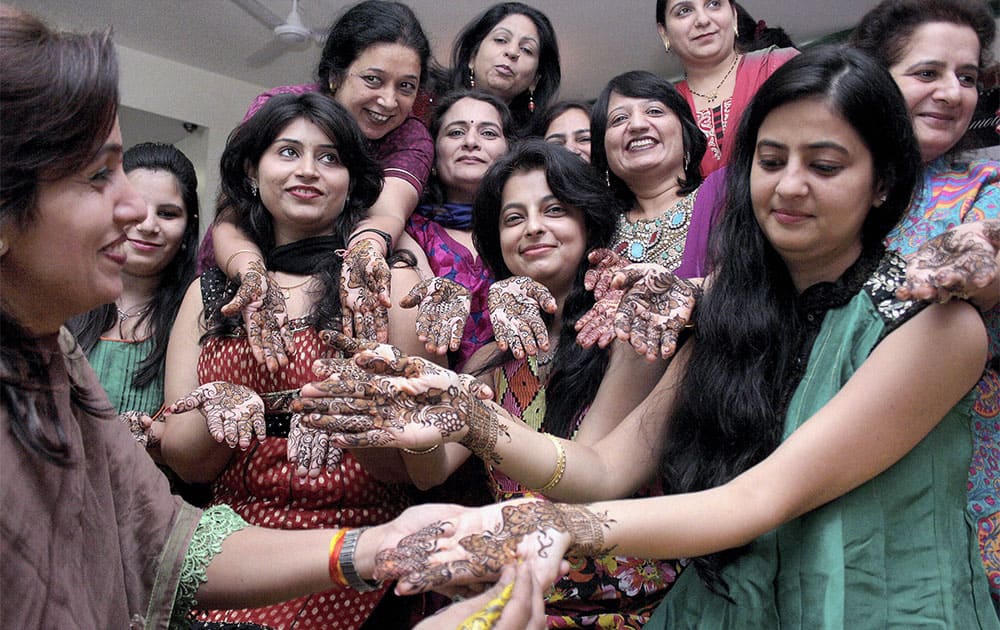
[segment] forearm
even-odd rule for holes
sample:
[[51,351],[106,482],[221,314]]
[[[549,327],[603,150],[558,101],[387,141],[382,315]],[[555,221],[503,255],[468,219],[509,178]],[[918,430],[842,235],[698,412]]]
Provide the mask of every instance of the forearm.
[[415,449],[409,453],[402,451],[402,458],[410,479],[417,488],[425,490],[438,486],[449,478],[466,460],[470,454],[469,450],[459,444],[450,443],[440,445],[427,453]]
[[172,415],[167,418],[160,449],[164,462],[184,480],[190,483],[211,483],[218,477],[228,464],[234,451],[226,445],[215,441],[208,430],[205,418],[198,411]]
[[224,220],[219,220],[211,226],[216,262],[219,267],[228,277],[233,278],[239,273],[245,272],[247,263],[255,259],[262,260],[263,256],[258,246],[234,224]]
[[360,230],[371,228],[380,230],[389,234],[395,244],[403,233],[408,219],[417,205],[419,198],[417,192],[410,184],[399,178],[391,177],[385,179],[383,189],[377,200],[368,210],[368,217],[359,222],[353,230],[352,235],[358,235],[351,243],[361,238],[368,238],[376,240],[381,248],[386,244],[373,233],[367,232],[359,235]]

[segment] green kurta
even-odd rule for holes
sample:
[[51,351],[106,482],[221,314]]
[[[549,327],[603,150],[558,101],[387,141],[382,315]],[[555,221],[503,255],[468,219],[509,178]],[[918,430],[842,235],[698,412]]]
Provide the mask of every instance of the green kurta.
[[162,369],[159,376],[142,388],[133,387],[132,382],[140,364],[148,355],[153,347],[153,337],[141,341],[133,342],[107,338],[102,338],[97,342],[88,355],[88,360],[96,373],[112,404],[117,412],[140,411],[152,416],[159,410],[164,401]]
[[[972,444],[967,396],[908,454],[888,470],[853,491],[755,540],[748,553],[723,570],[733,604],[708,591],[694,570],[685,571],[645,628],[837,628],[1000,628],[990,601],[973,527],[966,514],[966,484]],[[789,404],[785,425],[785,438],[827,403],[846,383],[881,340],[912,312],[912,305],[895,300],[892,295],[904,272],[903,261],[891,253],[858,293],[844,306],[828,310],[810,354],[806,371]]]

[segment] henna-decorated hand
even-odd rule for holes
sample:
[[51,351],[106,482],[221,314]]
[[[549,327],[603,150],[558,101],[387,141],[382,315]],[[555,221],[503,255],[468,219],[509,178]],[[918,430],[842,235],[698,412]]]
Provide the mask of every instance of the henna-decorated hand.
[[691,318],[700,288],[690,282],[679,278],[660,265],[647,263],[629,265],[617,273],[612,282],[612,288],[625,290],[614,322],[618,338],[631,344],[634,349],[651,361],[661,358],[666,359],[674,354],[680,333]]
[[430,353],[444,354],[449,350],[456,351],[460,348],[463,331],[471,309],[471,296],[465,287],[445,278],[435,277],[418,283],[398,304],[404,308],[419,307],[416,325],[417,335]]
[[163,422],[155,420],[147,414],[139,411],[128,411],[121,413],[118,417],[120,422],[127,426],[134,439],[142,446],[146,448],[156,448],[160,443],[164,426]]
[[260,397],[252,390],[244,386],[226,382],[218,381],[202,385],[186,396],[176,401],[166,409],[165,414],[181,413],[198,409],[206,418],[209,432],[215,441],[226,444],[231,448],[247,449],[254,437],[263,440],[266,436],[266,426],[264,418],[264,405]]
[[367,239],[360,239],[345,253],[341,273],[341,283],[340,292],[344,334],[366,340],[384,342],[388,339],[388,309],[391,305],[389,294],[391,272],[384,257],[374,241]]
[[254,259],[248,263],[248,270],[240,276],[240,287],[235,297],[221,309],[223,314],[229,316],[242,312],[248,343],[255,360],[267,368],[272,373],[288,365],[290,356],[294,351],[293,335],[288,327],[287,314],[284,298],[276,283],[269,277],[260,259]]
[[1000,220],[986,220],[961,225],[926,242],[908,259],[906,285],[897,290],[897,298],[944,302],[952,298],[969,299],[984,311],[994,307],[1000,299],[1000,263],[997,256],[1000,251]]
[[287,442],[287,458],[289,462],[298,464],[296,471],[297,476],[316,478],[325,470],[331,470],[339,467],[343,457],[343,450],[330,443],[330,433],[322,428],[304,426],[301,421],[301,414],[292,414]]
[[545,351],[549,349],[549,341],[547,328],[541,317],[541,312],[555,313],[557,306],[555,300],[546,287],[528,277],[518,276],[496,282],[490,287],[488,295],[488,305],[495,338],[500,351],[510,350],[517,359],[537,354],[539,349]]
[[615,272],[625,266],[625,261],[611,250],[602,248],[593,251],[587,256],[592,266],[585,274],[584,284],[586,289],[593,291],[596,303],[574,324],[578,344],[585,348],[595,345],[605,348],[617,337],[614,322],[623,291],[611,288],[611,282]]
[[380,579],[399,579],[397,593],[411,594],[445,586],[495,580],[504,565],[519,557],[530,566],[542,585],[551,585],[567,569],[563,556],[570,551],[584,557],[608,552],[604,542],[605,531],[611,523],[605,515],[594,514],[585,506],[554,504],[544,500],[529,498],[465,510],[450,519],[431,524],[404,538],[393,548],[383,548],[376,556],[375,578]]
[[459,441],[484,458],[495,459],[494,449],[497,437],[506,430],[493,411],[478,401],[491,399],[493,394],[489,388],[469,375],[460,375],[421,358],[404,356],[389,345],[359,352],[352,360],[325,359],[315,361],[314,371],[325,379],[302,387],[302,397],[292,402],[292,410],[302,414],[301,425],[321,428],[331,432],[331,442],[346,447],[387,447],[424,449],[439,443]]

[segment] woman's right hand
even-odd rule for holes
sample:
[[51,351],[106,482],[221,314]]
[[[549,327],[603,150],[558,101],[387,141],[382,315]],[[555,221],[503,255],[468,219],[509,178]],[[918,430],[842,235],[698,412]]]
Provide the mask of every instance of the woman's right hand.
[[222,315],[231,316],[242,312],[248,343],[255,360],[266,367],[269,372],[274,373],[288,365],[290,356],[294,351],[294,339],[288,327],[287,314],[284,298],[275,282],[270,278],[261,260],[256,258],[249,261],[244,270],[239,275],[241,283],[238,292],[231,301],[221,308]]
[[510,350],[517,359],[537,354],[539,349],[546,351],[550,348],[547,328],[541,317],[541,312],[555,313],[557,306],[555,300],[546,287],[528,277],[516,276],[496,282],[490,286],[488,294],[488,306],[497,346],[502,351]]
[[122,413],[118,416],[119,420],[127,427],[135,440],[142,446],[148,449],[158,447],[160,443],[164,427],[163,421],[157,421],[147,414],[139,411],[127,411]]
[[521,562],[505,566],[498,582],[487,590],[475,596],[453,603],[420,622],[413,630],[469,630],[489,628],[493,630],[544,630],[547,621],[544,605],[544,590],[540,582],[534,578],[529,564]]
[[209,433],[216,442],[224,443],[231,448],[238,447],[242,450],[247,450],[254,438],[262,440],[266,437],[266,426],[264,416],[264,405],[259,395],[247,387],[227,382],[218,381],[201,385],[189,394],[176,401],[166,409],[165,414],[178,414],[198,409],[205,417]]

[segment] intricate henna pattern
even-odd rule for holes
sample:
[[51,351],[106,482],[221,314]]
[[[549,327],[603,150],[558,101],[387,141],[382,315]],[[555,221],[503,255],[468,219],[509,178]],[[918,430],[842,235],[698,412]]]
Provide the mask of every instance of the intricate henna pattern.
[[[612,522],[605,514],[596,514],[584,506],[553,504],[545,500],[527,499],[464,512],[453,522],[441,522],[400,540],[395,549],[381,551],[376,558],[376,575],[384,579],[398,578],[406,592],[417,592],[439,587],[454,582],[475,581],[499,574],[503,566],[515,559],[522,542],[528,541],[528,551],[549,562],[559,562],[568,550],[581,555],[605,554],[604,532]],[[457,549],[446,549],[443,541],[454,528],[456,537],[464,530],[476,532],[459,537],[459,557],[454,560]]]
[[298,463],[297,474],[301,476],[317,477],[322,471],[336,468],[340,465],[343,455],[342,450],[330,443],[330,436],[328,432],[322,429],[303,426],[300,414],[293,414],[287,441],[287,458],[289,462]]
[[698,288],[689,281],[678,278],[658,264],[633,264],[626,267],[616,274],[613,286],[625,290],[614,321],[620,338],[628,340],[636,351],[651,360],[661,357],[665,359],[675,354],[679,334],[690,319],[694,309]]
[[120,422],[127,426],[130,432],[138,444],[146,448],[152,448],[158,446],[160,442],[160,438],[151,428],[153,420],[145,413],[138,411],[127,411],[122,413],[118,417]]
[[242,311],[247,338],[254,358],[272,373],[288,364],[288,358],[294,351],[294,338],[288,326],[287,313],[283,295],[275,282],[269,276],[260,260],[255,259],[248,263],[249,270],[240,276],[240,287],[235,297],[221,309],[223,314],[230,316]]
[[391,273],[385,259],[374,242],[368,239],[361,239],[345,253],[341,274],[341,286],[340,291],[344,334],[367,340],[385,342],[388,337],[388,322],[389,290]]
[[542,310],[551,313],[555,311],[556,303],[549,290],[539,283],[527,277],[520,276],[505,279],[494,283],[489,289],[488,298],[488,307],[496,341],[501,350],[509,349],[518,358],[537,354],[539,348],[547,351],[549,344],[547,328],[541,317]]
[[471,309],[471,296],[466,288],[446,278],[436,277],[418,283],[400,302],[400,306],[404,308],[418,307],[416,326],[418,338],[426,343],[428,350],[433,352],[439,349],[457,351],[461,344],[463,331]]
[[266,438],[266,429],[264,417],[264,405],[259,395],[247,387],[227,382],[218,381],[201,385],[191,393],[175,402],[168,408],[167,413],[181,413],[197,409],[205,416],[209,432],[217,442],[224,442],[231,448],[238,446],[244,450],[248,448],[253,438],[262,439]]
[[919,299],[945,302],[953,297],[961,299],[980,296],[987,307],[996,301],[1000,276],[997,255],[1000,250],[1000,220],[989,220],[965,224],[927,241],[908,259],[906,285],[896,293],[900,299]]

